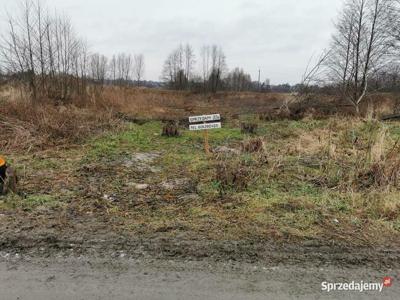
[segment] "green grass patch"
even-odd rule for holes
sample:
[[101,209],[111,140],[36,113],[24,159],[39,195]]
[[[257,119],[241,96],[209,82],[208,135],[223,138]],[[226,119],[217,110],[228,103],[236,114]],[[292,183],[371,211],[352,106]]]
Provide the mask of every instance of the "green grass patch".
[[24,198],[14,194],[9,194],[11,195],[4,196],[0,198],[0,208],[7,210],[10,209],[14,209],[19,208],[28,211],[34,210],[39,207],[54,208],[60,205],[60,201],[56,196],[52,195],[41,194],[33,195],[28,195]]

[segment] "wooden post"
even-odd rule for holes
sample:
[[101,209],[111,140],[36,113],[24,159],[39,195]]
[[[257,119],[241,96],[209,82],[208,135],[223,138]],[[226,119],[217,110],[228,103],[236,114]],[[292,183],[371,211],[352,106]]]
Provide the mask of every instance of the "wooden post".
[[209,130],[204,130],[204,144],[205,152],[206,154],[210,154],[209,140],[208,131]]

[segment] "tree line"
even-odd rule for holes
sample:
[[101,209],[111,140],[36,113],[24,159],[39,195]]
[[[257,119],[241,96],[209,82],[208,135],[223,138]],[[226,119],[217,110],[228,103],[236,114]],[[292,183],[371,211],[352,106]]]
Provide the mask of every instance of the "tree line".
[[122,53],[115,55],[110,59],[103,55],[89,51],[86,41],[78,36],[74,30],[69,18],[62,14],[50,13],[49,9],[41,4],[40,0],[24,0],[19,2],[19,14],[7,18],[8,29],[0,41],[0,72],[23,84],[29,92],[32,99],[36,99],[44,97],[52,99],[65,100],[73,97],[86,95],[89,88],[95,85],[102,85],[109,83],[122,85],[134,83],[140,85],[145,69],[144,56],[141,54],[133,55]]
[[[145,60],[143,54],[132,55],[127,53],[120,53],[108,57],[90,50],[86,41],[75,32],[70,19],[63,14],[52,12],[38,0],[20,0],[18,13],[7,17],[8,31],[0,38],[0,73],[21,83],[29,93],[32,99],[45,98],[55,99],[63,101],[78,96],[86,96],[91,89],[103,86],[107,84],[120,85],[133,85],[140,86],[144,78],[145,68]],[[253,82],[250,75],[240,68],[236,68],[229,72],[227,67],[225,53],[220,46],[212,45],[202,47],[200,53],[201,70],[196,72],[196,55],[192,46],[186,44],[178,47],[169,54],[162,69],[161,79],[165,87],[178,90],[185,90],[211,92],[216,92],[220,90],[245,91],[253,90],[268,91],[269,86]]]
[[[191,44],[180,45],[168,55],[162,69],[161,78],[166,88],[211,93],[223,90],[234,91],[298,91],[311,86],[326,90],[327,87],[354,106],[356,112],[368,93],[375,91],[392,91],[400,89],[400,0],[345,0],[344,6],[335,24],[335,31],[328,49],[319,57],[316,64],[307,69],[301,84],[294,88],[284,85],[274,88],[267,82],[253,81],[250,75],[241,68],[228,69],[226,55],[219,45],[204,45],[197,55]],[[78,36],[74,30],[70,20],[63,14],[53,13],[38,0],[21,0],[19,14],[7,17],[8,29],[0,41],[0,72],[24,85],[33,99],[46,98],[63,100],[78,96],[85,96],[90,90],[107,84],[140,86],[143,81],[145,70],[145,60],[143,54],[118,53],[110,57],[90,51],[86,41]]]
[[[270,91],[269,82],[260,83],[252,81],[251,75],[247,73],[241,68],[237,67],[229,72],[226,60],[226,56],[221,46],[215,45],[205,45],[200,50],[200,54],[199,61],[197,61],[195,52],[193,48],[190,44],[183,45],[181,44],[168,55],[163,67],[161,78],[167,87],[177,90],[187,90],[201,92],[210,92],[214,93],[223,90],[239,92],[244,91]],[[196,65],[201,67],[197,70],[195,69]]]

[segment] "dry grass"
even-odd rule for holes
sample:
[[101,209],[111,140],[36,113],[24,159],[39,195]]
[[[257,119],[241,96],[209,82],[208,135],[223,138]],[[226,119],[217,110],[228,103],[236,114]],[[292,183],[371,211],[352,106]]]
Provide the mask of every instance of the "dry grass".
[[264,140],[261,138],[252,138],[241,143],[241,148],[242,152],[249,153],[259,153],[264,151]]
[[[13,155],[20,169],[26,165],[27,175],[22,177],[22,187],[28,199],[17,199],[0,205],[10,213],[32,218],[33,228],[45,228],[52,222],[51,215],[61,219],[60,228],[74,228],[77,222],[87,221],[90,225],[81,229],[82,233],[93,232],[94,237],[106,222],[109,232],[126,232],[140,236],[162,232],[166,236],[183,233],[187,236],[215,239],[275,240],[293,242],[313,239],[350,245],[386,244],[399,236],[399,187],[390,182],[379,185],[363,186],[357,180],[361,171],[369,169],[375,162],[366,160],[377,142],[384,141],[383,156],[387,166],[395,166],[388,161],[398,156],[394,148],[393,131],[381,138],[382,123],[367,123],[349,118],[336,118],[317,122],[278,121],[260,124],[260,138],[267,141],[264,153],[215,153],[209,156],[204,155],[201,134],[183,129],[181,136],[172,139],[161,136],[162,122],[148,122],[143,125],[133,124],[124,130],[110,133],[87,142],[86,146],[78,149],[56,149],[29,155]],[[209,132],[212,143],[238,149],[244,137],[238,127],[226,126],[220,130]],[[139,164],[134,158],[137,153],[156,156],[154,160]],[[137,184],[148,184],[147,189],[136,189]],[[329,153],[329,145],[336,145],[334,153]],[[41,223],[35,223],[39,215]],[[175,188],[164,188],[173,184]]]
[[[391,187],[400,188],[400,147],[396,144],[392,151],[387,155],[383,154],[382,150],[379,150],[379,158],[366,170],[361,171],[359,177],[359,183],[365,188],[389,188]],[[372,153],[376,155],[376,151]]]
[[[323,119],[260,121],[258,114],[262,108],[271,107],[267,96],[254,94],[218,94],[208,98],[187,93],[114,88],[106,88],[103,97],[90,100],[90,104],[83,105],[77,102],[62,106],[45,103],[35,108],[25,101],[8,101],[0,107],[1,136],[3,143],[0,152],[5,148],[18,170],[24,170],[21,186],[28,196],[0,204],[9,214],[29,218],[33,228],[47,228],[55,216],[63,221],[56,228],[81,228],[97,234],[97,228],[118,232],[125,231],[139,236],[153,233],[178,234],[183,232],[196,237],[219,239],[278,239],[288,241],[315,239],[350,244],[387,243],[391,238],[398,238],[400,230],[399,193],[400,150],[397,140],[400,136],[397,123],[389,124],[349,117],[334,117]],[[225,118],[223,128],[209,133],[211,146],[223,146],[234,151],[204,155],[202,134],[181,128],[181,135],[175,138],[161,137],[163,122],[151,121],[138,124],[137,120],[150,118],[165,119],[166,114],[180,120],[189,114],[221,112]],[[250,139],[239,131],[241,122],[258,123],[257,136]],[[115,116],[133,124],[125,124],[124,130],[111,130],[107,135],[93,136],[116,124]],[[139,163],[133,158],[136,153],[154,154],[158,157],[147,163]],[[55,144],[74,143],[83,141],[84,147],[56,148]],[[79,227],[82,219],[94,226],[90,229]],[[31,152],[22,154],[14,151],[30,148]],[[174,189],[164,188],[171,184],[183,183]],[[148,189],[137,189],[138,184],[148,184]],[[256,112],[242,117],[243,110]],[[242,143],[249,148],[240,153]],[[20,223],[9,221],[17,227]]]
[[283,94],[238,93],[230,92],[222,92],[215,94],[195,94],[190,92],[131,88],[106,87],[103,93],[103,97],[114,107],[118,107],[121,112],[134,116],[138,118],[179,120],[187,117],[191,115],[202,114],[219,113],[225,116],[231,116],[237,114],[241,114],[272,111],[280,107],[282,102],[289,95]]
[[252,178],[252,168],[244,161],[240,159],[234,160],[225,160],[219,161],[216,165],[216,170],[215,179],[218,184],[219,190],[221,195],[224,195],[228,190],[232,190],[238,192],[245,190],[248,186]]
[[89,96],[85,99],[76,99],[65,104],[42,100],[35,105],[26,97],[23,89],[11,86],[2,86],[0,93],[0,123],[1,127],[0,138],[0,149],[2,153],[40,148],[71,143],[77,143],[89,136],[107,129],[114,128],[118,124],[119,120],[138,121],[149,119],[170,120],[186,120],[189,115],[216,112],[226,115],[256,111],[262,111],[277,107],[285,96],[272,94],[238,93],[220,93],[213,95],[206,95],[183,92],[160,90],[152,90],[143,88],[107,87],[100,89],[91,86]]
[[36,148],[45,148],[60,145],[79,143],[84,139],[94,134],[107,129],[115,128],[119,122],[114,116],[114,110],[111,106],[106,109],[99,104],[87,104],[83,106],[79,103],[70,103],[63,105],[57,105],[51,102],[43,101],[39,103],[34,103],[15,92],[8,95],[1,100],[0,113],[0,123],[1,127],[0,136],[0,152],[6,153],[18,151],[25,151]]

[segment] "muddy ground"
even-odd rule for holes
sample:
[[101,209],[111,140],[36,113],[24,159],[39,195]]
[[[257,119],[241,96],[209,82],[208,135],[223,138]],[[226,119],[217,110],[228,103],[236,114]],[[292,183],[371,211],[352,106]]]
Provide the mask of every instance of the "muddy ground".
[[227,241],[219,241],[205,240],[200,238],[196,240],[191,236],[183,234],[175,238],[169,237],[162,233],[137,237],[113,233],[97,234],[90,235],[83,233],[74,235],[70,233],[66,236],[59,236],[52,234],[18,233],[13,234],[7,233],[2,233],[0,246],[3,252],[14,254],[23,254],[35,257],[74,256],[86,255],[101,257],[126,257],[134,259],[148,258],[189,260],[196,261],[208,260],[216,262],[223,261],[234,261],[252,263],[260,262],[269,266],[278,264],[293,265],[300,264],[313,266],[332,265],[347,267],[362,266],[378,268],[400,268],[400,250],[395,248],[386,248],[378,246],[369,248],[349,246],[322,245],[317,241],[313,241],[294,244],[290,244],[271,242],[257,242],[249,240]]

